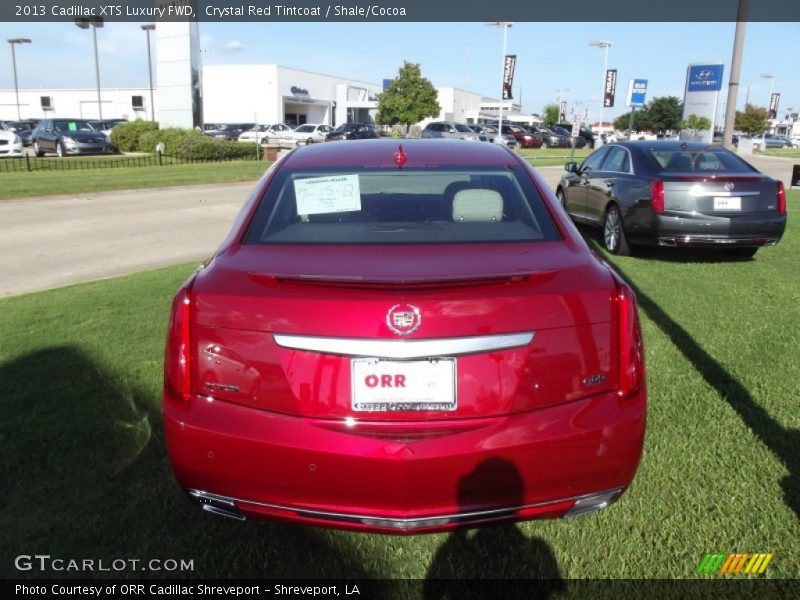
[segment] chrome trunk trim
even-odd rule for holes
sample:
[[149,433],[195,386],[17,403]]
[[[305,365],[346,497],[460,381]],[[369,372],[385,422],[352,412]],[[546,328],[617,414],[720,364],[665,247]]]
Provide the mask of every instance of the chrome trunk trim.
[[532,342],[535,332],[454,338],[414,339],[392,339],[344,338],[273,334],[276,344],[285,348],[345,356],[396,359],[418,359],[441,356],[453,356],[502,350],[526,346]]
[[[400,531],[407,531],[427,527],[434,527],[455,524],[461,525],[493,519],[514,518],[519,511],[574,501],[574,506],[563,516],[572,517],[605,508],[618,499],[625,488],[619,487],[593,493],[517,506],[431,516],[424,516],[412,518],[402,518],[324,511],[224,496],[200,490],[192,489],[187,490],[190,496],[203,504],[203,508],[210,505],[233,505],[236,511],[240,510],[238,502],[278,510],[291,512],[303,517],[337,522],[352,523],[396,529]],[[228,511],[208,511],[218,515]]]

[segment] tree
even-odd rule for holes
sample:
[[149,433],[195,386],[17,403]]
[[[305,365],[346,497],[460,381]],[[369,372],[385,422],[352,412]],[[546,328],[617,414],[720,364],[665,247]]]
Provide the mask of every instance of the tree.
[[387,90],[378,96],[378,112],[375,120],[380,124],[393,125],[400,123],[408,127],[428,117],[438,117],[441,111],[436,90],[430,80],[422,76],[419,64],[404,61],[404,65],[399,69],[397,77],[393,79]]
[[553,103],[549,103],[544,106],[542,112],[542,122],[544,126],[554,125],[559,122],[560,113],[560,109],[558,104]]
[[676,97],[672,96],[654,98],[647,106],[647,112],[648,128],[659,133],[663,133],[669,130],[677,130],[680,124],[682,108],[680,100]]
[[698,131],[706,131],[711,129],[712,125],[710,120],[706,117],[700,117],[693,113],[679,123],[678,127],[682,130],[690,130],[691,139],[695,139]]
[[[647,110],[646,109],[634,111],[633,126],[633,131],[642,131],[650,128],[650,124]],[[618,117],[614,120],[613,125],[615,130],[624,131],[629,129],[630,125],[630,111]]]
[[737,110],[735,120],[735,129],[751,134],[762,133],[767,128],[768,112],[766,108],[756,107],[747,103],[744,112]]

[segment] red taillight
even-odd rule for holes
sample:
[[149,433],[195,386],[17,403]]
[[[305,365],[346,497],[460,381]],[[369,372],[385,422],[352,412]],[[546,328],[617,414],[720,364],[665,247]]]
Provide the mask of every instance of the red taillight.
[[619,359],[618,394],[624,398],[632,395],[638,392],[642,385],[644,377],[644,360],[642,339],[635,295],[631,288],[625,283],[618,285],[616,298],[618,330],[618,355]]
[[164,369],[164,384],[166,394],[173,400],[182,406],[188,407],[191,400],[191,326],[190,322],[192,306],[192,297],[188,288],[184,287],[180,289],[173,300],[171,317],[168,331]]
[[664,214],[664,184],[662,180],[658,179],[651,180],[651,203],[652,209],[656,214]]
[[787,210],[786,193],[783,182],[779,180],[777,183],[777,188],[778,214],[786,214]]

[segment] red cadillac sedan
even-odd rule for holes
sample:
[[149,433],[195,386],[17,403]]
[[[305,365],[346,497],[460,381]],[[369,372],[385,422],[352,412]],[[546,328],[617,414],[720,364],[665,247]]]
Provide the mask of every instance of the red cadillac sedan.
[[181,287],[174,299],[166,349],[163,406],[167,449],[177,480],[204,511],[237,519],[266,518],[374,532],[421,533],[503,521],[576,516],[606,507],[620,497],[634,477],[642,452],[647,400],[642,342],[635,297],[629,286],[591,252],[540,177],[518,155],[498,145],[439,140],[366,140],[344,145],[315,145],[294,150],[265,173],[216,254]]

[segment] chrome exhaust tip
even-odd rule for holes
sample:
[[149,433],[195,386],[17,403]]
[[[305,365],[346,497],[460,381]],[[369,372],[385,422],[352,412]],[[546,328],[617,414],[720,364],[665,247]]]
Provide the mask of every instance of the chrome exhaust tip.
[[233,499],[199,490],[192,489],[188,489],[187,493],[194,501],[198,503],[203,511],[216,515],[240,521],[246,520],[246,516],[240,510]]
[[614,489],[578,497],[574,505],[564,516],[564,518],[572,518],[588,514],[607,507],[619,498],[624,488],[614,488]]

